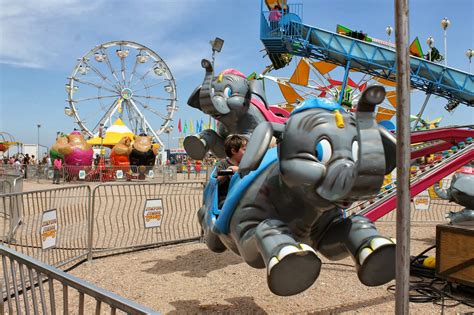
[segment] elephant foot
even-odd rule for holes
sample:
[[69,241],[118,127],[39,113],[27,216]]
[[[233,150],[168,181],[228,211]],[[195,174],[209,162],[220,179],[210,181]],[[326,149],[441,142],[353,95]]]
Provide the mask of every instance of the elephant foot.
[[382,237],[374,237],[363,246],[358,255],[360,266],[357,273],[360,281],[367,286],[375,286],[382,285],[394,279],[395,278],[396,252],[396,244],[390,239]]
[[299,244],[298,246],[292,245],[287,245],[280,249],[277,255],[272,257],[267,266],[267,282],[270,289],[274,294],[282,296],[289,296],[297,294],[309,288],[315,281],[319,275],[321,267],[321,261],[317,256],[315,250],[306,244]]
[[192,159],[197,160],[203,160],[207,152],[206,146],[204,142],[199,137],[195,135],[191,135],[186,137],[183,142],[183,145],[186,152]]

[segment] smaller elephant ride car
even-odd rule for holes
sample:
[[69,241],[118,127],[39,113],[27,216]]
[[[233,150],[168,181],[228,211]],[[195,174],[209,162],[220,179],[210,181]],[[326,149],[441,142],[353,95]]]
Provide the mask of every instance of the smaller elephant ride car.
[[[318,253],[332,260],[339,260],[350,255],[354,259],[359,279],[364,284],[370,286],[383,285],[395,277],[395,244],[392,239],[380,235],[371,221],[365,217],[357,215],[346,217],[344,211],[353,201],[368,199],[378,194],[385,176],[395,168],[395,138],[385,129],[377,125],[374,115],[375,106],[384,100],[385,92],[383,87],[373,86],[366,89],[362,95],[355,113],[346,112],[338,103],[323,98],[307,99],[293,111],[285,124],[261,122],[252,134],[239,167],[239,172],[231,178],[228,195],[220,209],[218,205],[217,170],[214,171],[204,191],[204,204],[197,212],[207,246],[214,252],[221,252],[228,249],[239,255],[253,268],[266,268],[268,286],[273,293],[283,296],[295,295],[309,288],[319,276],[321,265]],[[278,147],[268,149],[273,137],[277,137]]]

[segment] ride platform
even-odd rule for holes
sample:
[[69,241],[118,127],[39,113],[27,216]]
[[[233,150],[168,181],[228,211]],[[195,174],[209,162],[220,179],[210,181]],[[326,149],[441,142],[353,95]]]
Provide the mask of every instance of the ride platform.
[[[378,78],[394,82],[396,78],[396,50],[391,47],[376,43],[363,41],[308,25],[302,23],[303,4],[288,4],[289,13],[284,13],[279,22],[278,28],[272,29],[268,20],[269,12],[266,6],[262,6],[261,14],[260,37],[276,69],[281,66],[282,56],[288,54],[315,59],[332,63],[346,68],[346,77],[349,70],[354,70],[371,75]],[[470,106],[474,106],[474,75],[418,57],[410,56],[410,83],[413,88],[446,98],[453,108],[460,103]]]

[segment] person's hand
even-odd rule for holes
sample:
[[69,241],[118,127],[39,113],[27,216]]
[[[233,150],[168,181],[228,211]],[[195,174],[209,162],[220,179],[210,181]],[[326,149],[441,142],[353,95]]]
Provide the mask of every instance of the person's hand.
[[238,172],[239,167],[237,166],[231,166],[227,169],[230,170],[231,170],[235,173],[236,172]]

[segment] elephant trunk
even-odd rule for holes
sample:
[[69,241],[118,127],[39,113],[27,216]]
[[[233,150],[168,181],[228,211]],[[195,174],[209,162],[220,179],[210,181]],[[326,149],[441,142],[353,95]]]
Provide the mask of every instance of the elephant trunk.
[[199,94],[200,106],[203,112],[210,115],[214,117],[226,114],[230,112],[230,110],[225,100],[221,101],[215,101],[214,97],[212,90],[212,83],[214,75],[213,67],[210,61],[206,59],[202,59],[201,66],[206,70],[204,80]]
[[213,73],[213,67],[210,61],[206,59],[202,59],[201,66],[206,70],[204,80],[202,86],[200,90],[199,96],[201,108],[204,113],[211,115],[218,114],[213,105],[211,97]]
[[451,190],[443,189],[440,187],[439,182],[436,182],[433,187],[434,189],[434,191],[439,198],[446,200],[452,200]]
[[384,88],[380,86],[373,86],[366,89],[361,97],[356,114],[356,119],[358,134],[359,149],[357,162],[355,163],[350,160],[339,160],[335,161],[328,166],[325,179],[321,186],[317,188],[317,193],[324,198],[332,202],[339,202],[352,201],[374,197],[378,193],[383,182],[386,168],[384,149],[381,135],[374,114],[375,106],[383,101],[385,94]]
[[385,97],[385,89],[381,86],[371,86],[365,90],[361,97],[357,107],[356,118],[359,145],[358,158],[356,166],[357,174],[350,199],[354,200],[358,200],[372,197],[378,193],[382,185],[386,169],[386,161],[383,142],[374,113],[375,106],[381,103]]

